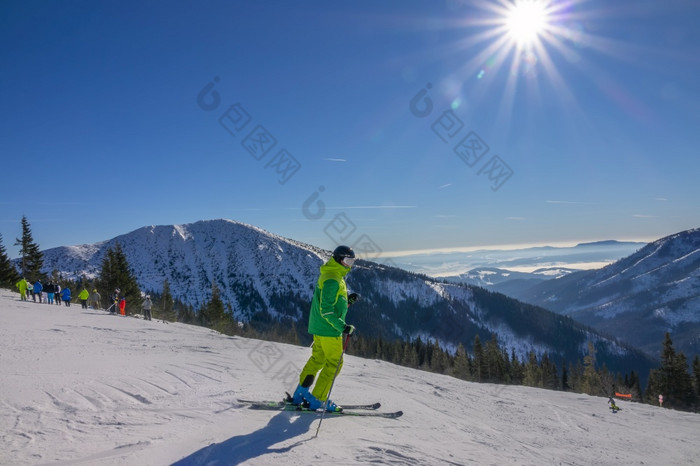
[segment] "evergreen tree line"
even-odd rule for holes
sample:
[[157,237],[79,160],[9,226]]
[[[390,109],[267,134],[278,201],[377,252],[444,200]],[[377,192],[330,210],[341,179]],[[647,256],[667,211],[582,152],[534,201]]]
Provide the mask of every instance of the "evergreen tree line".
[[[483,345],[478,334],[474,338],[471,354],[460,343],[454,352],[447,351],[435,340],[424,341],[420,338],[410,341],[388,340],[359,334],[352,336],[347,353],[365,358],[382,360],[407,367],[452,376],[466,381],[528,386],[553,390],[560,390],[599,396],[612,396],[616,393],[629,394],[632,401],[658,405],[658,394],[664,395],[664,407],[696,411],[700,410],[700,357],[694,358],[691,376],[684,354],[673,351],[671,339],[667,332],[660,368],[651,371],[646,389],[642,390],[640,376],[634,371],[624,374],[611,372],[604,364],[596,364],[596,346],[589,341],[587,354],[580,361],[556,361],[546,352],[538,358],[534,351],[529,352],[527,359],[521,360],[513,349],[509,351],[500,345],[495,334]],[[178,321],[208,327],[226,334],[286,343],[309,345],[311,338],[303,327],[299,329],[292,318],[276,320],[266,313],[257,313],[246,323],[237,322],[233,314],[233,309],[224,305],[217,286],[213,285],[211,299],[202,305],[198,311],[189,310],[178,314]]]
[[[663,406],[675,409],[699,411],[700,407],[700,358],[696,355],[690,369],[685,355],[674,350],[670,334],[666,333],[662,348],[661,365],[650,372],[647,387],[642,392],[639,376],[633,371],[628,374],[612,373],[603,365],[596,365],[596,346],[589,342],[587,355],[581,360],[572,362],[559,361],[559,365],[546,353],[538,358],[532,350],[526,360],[521,360],[512,348],[510,352],[499,345],[495,334],[483,345],[478,334],[474,338],[470,354],[461,343],[453,352],[447,351],[435,340],[388,341],[378,337],[354,335],[347,353],[367,358],[383,360],[411,368],[449,375],[466,381],[519,385],[555,390],[564,390],[598,396],[609,396],[617,392],[631,395],[631,400],[659,405],[659,395],[663,395]],[[310,344],[311,338],[304,328],[299,328],[292,317],[275,318],[263,311],[253,313],[246,324],[235,320],[233,307],[224,303],[218,286],[213,283],[211,297],[197,309],[172,297],[169,281],[165,278],[161,291],[149,291],[153,302],[152,315],[154,319],[203,326],[225,334],[293,344]],[[102,308],[106,309],[112,304],[109,298],[116,289],[120,289],[120,297],[126,297],[128,314],[141,313],[143,293],[119,243],[107,251],[101,263],[99,275],[92,281],[85,277],[72,281],[61,276],[54,270],[50,277],[42,273],[43,256],[33,239],[29,223],[24,215],[21,222],[23,235],[14,244],[20,246],[21,264],[21,275],[29,281],[50,281],[75,290],[84,288],[100,292]],[[13,288],[20,276],[8,257],[0,235],[0,285]]]

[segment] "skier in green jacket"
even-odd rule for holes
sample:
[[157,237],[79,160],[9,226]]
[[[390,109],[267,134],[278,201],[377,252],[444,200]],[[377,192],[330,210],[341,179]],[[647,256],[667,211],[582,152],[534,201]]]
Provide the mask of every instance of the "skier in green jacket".
[[20,293],[20,298],[23,302],[27,300],[27,289],[29,288],[29,284],[28,283],[24,277],[22,277],[22,278],[16,285]]
[[88,307],[87,302],[89,297],[89,293],[87,289],[85,288],[84,287],[78,296],[79,300],[80,298],[82,309],[87,309]]
[[[292,403],[299,405],[306,405],[313,410],[319,409],[327,399],[333,379],[342,366],[341,356],[343,352],[343,334],[351,335],[355,330],[354,326],[346,324],[345,320],[348,308],[359,296],[355,293],[348,294],[344,279],[355,261],[355,252],[349,246],[338,246],[329,260],[320,267],[320,275],[314,293],[310,312],[308,330],[313,336],[312,354],[300,374],[300,383],[294,393]],[[328,399],[326,406],[326,411],[339,411],[343,409]],[[318,374],[312,393],[308,391]]]

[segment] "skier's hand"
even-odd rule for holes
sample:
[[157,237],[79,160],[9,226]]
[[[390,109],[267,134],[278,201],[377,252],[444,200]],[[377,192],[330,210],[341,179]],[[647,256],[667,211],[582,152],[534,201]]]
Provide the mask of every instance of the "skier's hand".
[[345,325],[345,327],[343,331],[343,334],[347,334],[349,336],[353,335],[355,331],[355,327],[352,325]]
[[347,299],[348,305],[349,306],[351,305],[360,299],[360,295],[357,293],[352,293],[350,294],[349,294]]

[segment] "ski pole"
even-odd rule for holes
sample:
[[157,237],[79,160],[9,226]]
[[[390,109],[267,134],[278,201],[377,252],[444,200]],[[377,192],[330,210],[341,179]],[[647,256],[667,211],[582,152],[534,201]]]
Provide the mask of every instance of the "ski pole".
[[339,361],[334,375],[329,390],[327,397],[322,406],[323,412],[322,410],[321,418],[317,427],[317,430],[313,438],[317,438],[320,428],[321,424],[325,416],[326,409],[328,401],[336,378],[338,374],[343,361],[343,357],[347,347],[351,334],[352,333],[348,333],[346,337],[344,342],[343,347]]

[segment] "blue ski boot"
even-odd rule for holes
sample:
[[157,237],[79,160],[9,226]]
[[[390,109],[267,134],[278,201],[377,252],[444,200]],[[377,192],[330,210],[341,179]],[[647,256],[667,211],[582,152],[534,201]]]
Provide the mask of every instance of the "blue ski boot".
[[296,389],[291,400],[292,404],[299,406],[303,404],[306,399],[311,396],[307,387],[304,387],[300,384]]
[[[316,397],[309,393],[305,400],[304,406],[309,409],[315,411],[320,409],[324,406],[324,401],[318,400]],[[326,404],[326,411],[331,412],[341,412],[342,408],[330,400]]]
[[326,411],[331,412],[342,412],[343,408],[337,405],[331,400],[329,399],[326,404]]
[[315,411],[321,408],[323,404],[323,402],[319,400],[313,395],[307,391],[304,397],[304,402],[303,406],[308,409]]

